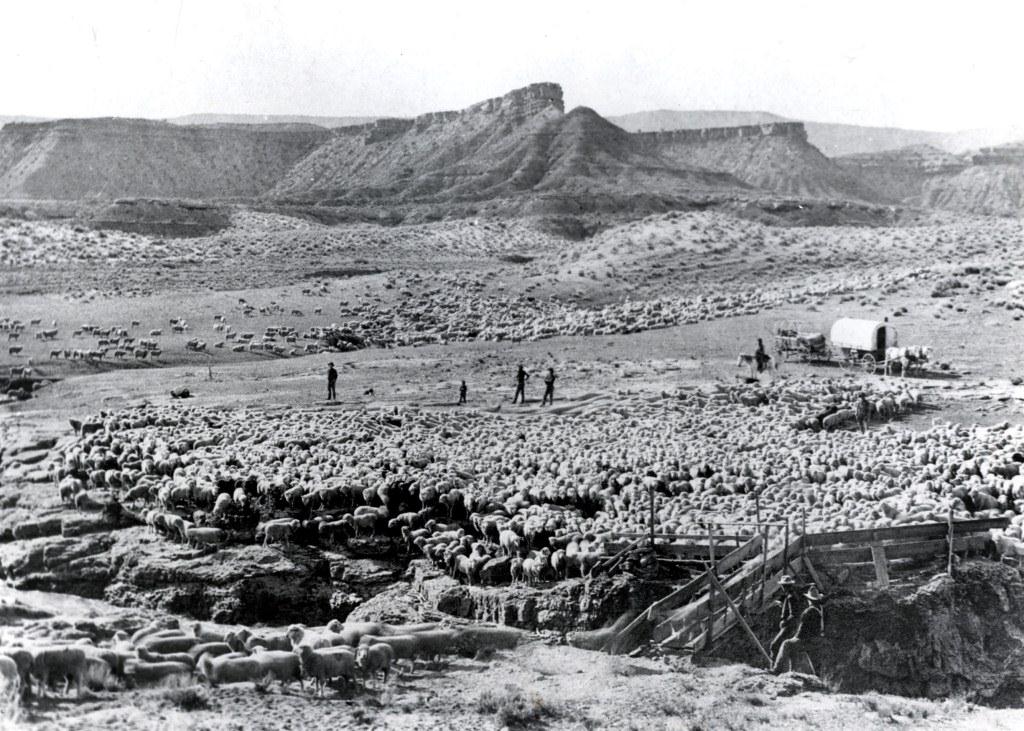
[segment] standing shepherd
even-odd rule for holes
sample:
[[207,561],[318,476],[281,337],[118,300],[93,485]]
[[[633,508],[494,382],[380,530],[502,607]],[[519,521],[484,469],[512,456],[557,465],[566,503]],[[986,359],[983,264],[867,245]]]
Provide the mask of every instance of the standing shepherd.
[[517,399],[521,399],[521,403],[525,405],[525,382],[530,377],[522,365],[519,364],[516,375],[516,389],[513,401],[513,404],[517,403]]
[[816,585],[812,585],[806,595],[809,605],[801,614],[798,628],[794,636],[781,644],[771,670],[777,674],[783,671],[784,666],[791,671],[794,659],[798,660],[801,652],[809,659],[808,651],[812,648],[815,642],[824,635],[824,624],[821,603],[823,598]]
[[461,405],[467,403],[467,394],[468,390],[467,385],[465,380],[462,380],[459,390],[459,399],[458,403]]
[[338,378],[338,374],[334,366],[333,362],[329,362],[328,367],[327,377],[328,399],[329,401],[336,400],[336,383]]
[[756,363],[757,372],[759,373],[764,371],[770,359],[766,352],[765,347],[761,338],[758,338],[758,344],[754,354]]
[[553,404],[554,389],[554,385],[556,377],[553,368],[549,367],[548,372],[544,379],[545,389],[542,401],[542,405],[549,404]]
[[859,394],[858,399],[855,405],[855,415],[858,426],[862,433],[866,432],[868,422],[870,415],[871,405],[867,399],[866,393],[862,391]]

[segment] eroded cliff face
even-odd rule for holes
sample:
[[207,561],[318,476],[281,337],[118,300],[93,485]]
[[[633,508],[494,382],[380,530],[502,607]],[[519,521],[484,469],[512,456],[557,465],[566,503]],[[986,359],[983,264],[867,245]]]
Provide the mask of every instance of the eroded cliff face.
[[231,125],[181,126],[153,120],[111,119],[58,120],[53,122],[9,124],[0,129],[0,197],[43,198],[79,200],[92,198],[147,197],[223,198],[256,196],[271,188],[295,163],[331,136],[328,130],[311,125]]
[[633,135],[639,147],[646,152],[659,155],[679,165],[688,165],[726,172],[753,187],[782,195],[807,198],[879,201],[880,197],[853,174],[839,167],[809,143],[803,124],[798,122],[776,122],[736,127],[637,133]]
[[[837,690],[853,693],[870,691],[936,699],[958,696],[974,702],[997,706],[1024,707],[1024,584],[1017,570],[989,560],[979,559],[965,562],[952,577],[938,571],[915,590],[835,590],[824,601],[825,636],[812,644],[808,653],[819,676]],[[715,653],[764,666],[749,638],[735,631]],[[777,607],[753,622],[755,630],[767,646],[777,629],[778,611]],[[810,671],[805,663],[799,669]]]

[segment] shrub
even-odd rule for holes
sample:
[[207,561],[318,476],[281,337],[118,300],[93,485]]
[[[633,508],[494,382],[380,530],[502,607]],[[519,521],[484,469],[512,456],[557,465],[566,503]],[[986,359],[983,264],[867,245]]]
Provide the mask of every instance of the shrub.
[[537,696],[528,696],[519,688],[509,686],[503,691],[486,690],[478,697],[477,708],[479,713],[493,715],[496,723],[499,727],[520,728],[533,727],[547,719],[559,717],[558,711]]
[[205,690],[199,686],[191,686],[184,688],[172,688],[163,692],[163,699],[172,705],[183,711],[207,710],[210,706],[209,698]]

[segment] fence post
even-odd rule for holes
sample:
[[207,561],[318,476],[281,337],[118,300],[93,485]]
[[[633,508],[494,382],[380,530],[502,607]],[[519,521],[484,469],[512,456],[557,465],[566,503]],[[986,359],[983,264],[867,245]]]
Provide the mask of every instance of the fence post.
[[715,612],[714,605],[716,568],[715,549],[714,545],[713,524],[709,521],[708,527],[710,564],[708,570],[709,574],[708,617],[705,644],[705,649],[710,651],[713,642],[714,622],[714,616]]
[[947,570],[947,575],[952,576],[953,572],[954,546],[954,541],[955,537],[954,533],[953,514],[952,504],[949,508],[948,517],[948,547]]
[[783,574],[789,571],[789,561],[788,552],[790,520],[787,516],[784,532],[783,561]]
[[653,483],[649,488],[650,521],[650,535],[651,551],[655,550],[655,495]]

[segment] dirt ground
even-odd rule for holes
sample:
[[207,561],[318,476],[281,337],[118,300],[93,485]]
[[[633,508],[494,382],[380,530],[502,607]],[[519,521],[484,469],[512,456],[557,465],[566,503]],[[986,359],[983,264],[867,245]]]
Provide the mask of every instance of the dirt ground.
[[[488,285],[496,295],[534,283],[537,297],[561,296],[596,305],[626,296],[651,296],[645,282],[647,239],[679,241],[676,220],[647,222],[585,245],[554,241],[516,228],[505,238],[440,224],[395,238],[403,268],[396,269],[397,287],[385,287],[391,274],[330,278],[329,296],[309,296],[307,287],[322,251],[317,246],[347,246],[335,259],[379,264],[389,252],[366,228],[332,234],[326,245],[314,227],[248,217],[230,234],[189,245],[189,257],[225,244],[214,264],[220,277],[229,265],[233,246],[256,257],[261,250],[280,256],[292,236],[305,245],[301,264],[266,262],[259,277],[217,278],[211,274],[202,290],[188,290],[176,276],[161,280],[159,263],[133,270],[126,260],[94,276],[97,288],[117,272],[132,271],[136,291],[86,295],[45,288],[45,265],[19,259],[15,280],[4,280],[0,317],[59,321],[63,347],[77,347],[67,330],[80,324],[123,325],[141,320],[140,331],[167,329],[170,317],[184,317],[196,326],[189,333],[162,335],[166,356],[157,363],[89,364],[47,358],[49,347],[28,337],[24,354],[12,356],[5,347],[0,366],[24,365],[30,357],[39,376],[56,379],[29,400],[0,406],[0,439],[13,442],[34,431],[69,433],[66,420],[146,401],[166,404],[170,390],[185,385],[192,393],[191,404],[228,409],[248,406],[326,411],[407,407],[480,410],[543,419],[544,411],[567,415],[617,408],[617,397],[736,381],[747,373],[736,366],[736,353],[753,350],[759,336],[773,350],[773,324],[788,319],[827,333],[837,316],[890,318],[904,343],[933,344],[936,362],[950,367],[908,380],[935,406],[905,421],[912,428],[927,428],[934,419],[981,424],[1024,421],[1024,388],[1013,384],[1020,372],[1018,309],[990,302],[1006,285],[969,285],[950,298],[932,298],[933,279],[866,287],[755,313],[612,336],[563,336],[523,342],[465,342],[283,358],[211,349],[208,353],[185,352],[188,337],[215,338],[213,315],[225,311],[250,331],[280,322],[305,327],[331,323],[339,301],[378,296],[385,303],[416,295],[428,286],[431,267],[408,264],[440,239],[464,267],[498,272]],[[197,710],[182,710],[172,688],[102,692],[82,701],[62,699],[11,712],[5,726],[54,729],[306,729],[306,728],[497,729],[518,724],[528,729],[748,729],[998,728],[1024,727],[1024,711],[976,708],[956,698],[940,703],[891,697],[832,694],[809,677],[774,677],[743,665],[697,666],[678,658],[666,661],[605,656],[537,640],[489,659],[458,658],[439,669],[420,669],[394,677],[384,688],[352,694],[332,688],[322,701],[293,688],[255,692],[250,683],[204,691]],[[703,245],[676,246],[672,254],[682,268],[668,278],[673,291],[781,286],[816,271],[839,278],[865,266],[861,242],[877,238],[873,273],[931,266],[936,277],[985,257],[987,235],[993,243],[988,261],[1007,282],[1021,270],[996,244],[1010,248],[1020,223],[964,223],[972,245],[963,247],[962,259],[950,254],[959,239],[947,232],[911,229],[875,233],[856,230],[769,231],[763,249],[735,250],[752,225],[693,215]],[[536,373],[552,365],[560,375],[554,408],[539,406],[540,377],[531,382],[526,406],[511,406],[515,364]],[[784,363],[768,379],[848,377],[837,366]],[[285,313],[240,320],[237,301],[278,302]],[[339,366],[339,403],[325,404],[325,371],[328,360]],[[496,258],[515,250],[545,257],[526,268],[509,266]],[[724,248],[699,284],[694,274],[710,244]],[[399,295],[411,272],[427,272],[428,281],[411,295]],[[832,243],[858,254],[838,263],[819,256]],[[456,406],[459,380],[469,384],[469,404]],[[281,286],[258,286],[261,278],[288,272]],[[941,261],[921,259],[930,242],[944,253]],[[62,240],[59,258],[74,252],[74,236]],[[893,383],[897,378],[857,373],[849,377]],[[458,247],[464,233],[475,247]]]

